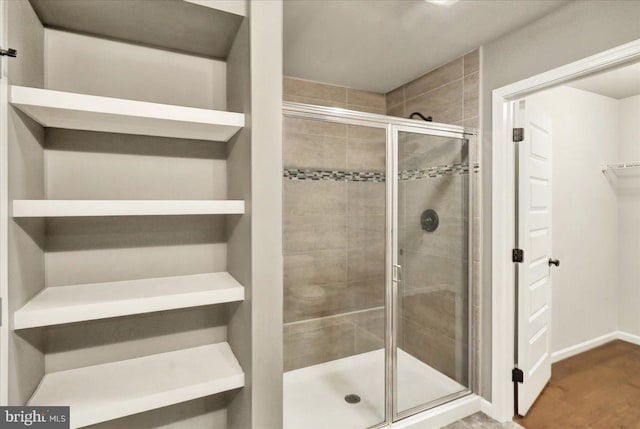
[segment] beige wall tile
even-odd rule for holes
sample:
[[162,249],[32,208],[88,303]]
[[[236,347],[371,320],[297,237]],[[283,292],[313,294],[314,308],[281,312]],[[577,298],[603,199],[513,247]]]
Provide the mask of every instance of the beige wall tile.
[[420,112],[426,116],[432,116],[435,122],[446,123],[453,123],[463,119],[463,81],[460,79],[423,94],[417,97],[408,99],[405,103],[405,111],[409,113],[416,112]]
[[[315,292],[302,288],[307,285],[320,285],[332,283],[344,283],[347,278],[346,254],[345,250],[332,250],[298,253],[285,255],[284,260],[284,271],[285,269],[284,281],[285,287],[290,289],[294,293],[299,293],[301,297],[310,294],[316,299]],[[299,285],[300,289],[296,289]]]
[[[378,308],[370,311],[355,313],[349,316],[356,328],[355,345],[355,353],[363,353],[384,348],[385,344],[385,312],[384,308]],[[371,376],[375,376],[373,373]]]
[[[372,310],[293,323],[284,324],[285,371],[288,371],[353,355],[359,353],[363,353],[383,348],[385,335],[384,322],[385,313],[383,308],[378,307]],[[384,377],[384,373],[370,375]]]
[[285,139],[283,147],[283,162],[285,168],[302,168],[336,170],[344,170],[347,166],[347,139],[343,137],[338,137],[306,134],[287,132],[285,135]]
[[463,201],[463,190],[468,176],[462,176],[454,175],[434,178],[415,180],[407,180],[404,200],[406,215],[410,217],[419,216],[425,210],[430,208],[435,210],[439,213],[439,217],[443,219],[450,217],[461,219],[468,216]]
[[333,317],[306,322],[284,325],[284,353],[285,359],[284,370],[288,371],[345,357],[355,354],[355,326],[343,317]]
[[386,211],[386,187],[385,183],[366,182],[347,182],[348,196],[347,194],[348,210],[348,216],[361,216],[384,215]]
[[386,217],[383,213],[377,215],[355,216],[347,216],[347,245],[349,249],[355,249],[372,246],[384,247],[386,237],[385,233],[386,223]]
[[347,91],[347,105],[366,106],[384,111],[386,107],[386,102],[385,95],[378,93],[348,88]]
[[332,85],[289,77],[285,77],[283,83],[283,91],[285,96],[296,96],[310,98],[318,100],[328,101],[347,104],[347,89],[344,87]]
[[347,246],[347,233],[346,216],[316,216],[312,215],[308,216],[290,216],[285,214],[284,219],[284,253],[288,254],[292,253],[334,249],[345,249]]
[[403,314],[404,319],[409,320],[418,325],[434,331],[440,335],[444,335],[452,339],[456,339],[456,305],[454,293],[443,290],[437,291],[423,291],[410,295],[406,295],[402,298]]
[[380,279],[384,279],[385,271],[385,254],[383,246],[371,246],[359,249],[349,249],[347,253],[348,259],[348,281],[360,281]]
[[416,213],[414,216],[410,216],[406,225],[400,232],[403,237],[399,243],[405,251],[423,255],[434,255],[452,258],[468,258],[468,247],[467,220],[463,218],[456,218],[449,216],[442,216],[437,230],[432,232],[428,232],[421,229],[420,220],[420,213]]
[[450,83],[463,77],[463,58],[458,58],[424,75],[405,85],[405,98],[408,99],[414,98],[425,93],[444,85]]
[[285,323],[308,320],[323,317],[347,314],[351,312],[366,310],[384,305],[384,279],[370,279],[365,281],[342,283],[332,283],[317,285],[296,285],[285,289]]
[[472,118],[464,119],[453,123],[456,125],[460,125],[466,127],[472,128],[476,128],[476,130],[479,126],[479,117],[474,117]]
[[463,260],[458,258],[450,258],[433,255],[415,254],[405,251],[403,267],[403,273],[405,277],[407,285],[414,289],[436,287],[446,285],[466,285],[467,281],[468,265],[467,260]]
[[284,95],[282,100],[286,101],[306,104],[313,105],[317,105],[321,106],[332,107],[347,108],[347,103],[330,100],[319,99],[301,96],[295,95]]
[[462,155],[463,151],[462,140],[446,137],[428,136],[412,133],[399,132],[399,166],[400,170],[424,169],[437,166],[458,163],[462,162]]
[[347,132],[348,126],[344,124],[297,118],[286,117],[284,123],[284,130],[285,136],[290,133],[296,133],[317,135],[324,136],[347,137]]
[[464,56],[464,75],[466,76],[474,73],[479,72],[479,49],[477,49],[465,55]]
[[405,351],[410,354],[451,378],[456,379],[456,344],[455,340],[405,318],[403,321],[403,340],[401,348]]
[[404,85],[390,92],[385,95],[387,108],[403,103],[405,98],[404,91],[405,87]]
[[400,103],[400,104],[395,105],[387,109],[387,115],[391,116],[400,117],[404,117],[406,116],[404,108],[404,103]]
[[347,146],[347,162],[346,169],[350,171],[373,172],[384,172],[386,168],[386,144],[385,139],[359,139],[349,138]]
[[284,206],[285,216],[307,216],[320,215],[325,216],[346,215],[347,182],[319,181],[306,181],[284,180]]
[[463,118],[471,118],[479,116],[479,73],[475,73],[464,77],[464,111]]

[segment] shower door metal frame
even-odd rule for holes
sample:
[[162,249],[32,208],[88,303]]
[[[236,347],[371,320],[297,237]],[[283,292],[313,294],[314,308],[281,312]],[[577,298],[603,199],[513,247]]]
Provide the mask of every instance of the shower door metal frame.
[[413,132],[418,134],[450,137],[469,140],[469,186],[468,197],[469,219],[468,291],[469,295],[468,304],[469,324],[468,365],[469,383],[472,387],[475,375],[473,370],[475,356],[472,352],[471,344],[473,323],[473,296],[472,292],[473,278],[472,272],[473,266],[472,252],[473,248],[473,167],[475,148],[477,141],[477,130],[460,126],[421,121],[365,112],[285,101],[283,105],[283,116],[304,119],[384,129],[386,133],[386,174],[385,187],[386,191],[385,270],[385,421],[366,429],[380,429],[385,428],[402,419],[447,403],[473,393],[471,388],[421,405],[398,413],[397,408],[397,313],[398,295],[397,282],[394,282],[394,265],[397,261],[397,218],[398,138],[398,132]]
[[[473,219],[474,185],[474,169],[477,138],[477,131],[458,127],[454,130],[441,127],[433,128],[420,124],[391,124],[391,152],[392,156],[389,175],[392,179],[392,197],[390,201],[392,207],[391,262],[392,279],[391,286],[391,308],[393,312],[391,327],[392,376],[391,377],[393,410],[392,421],[395,422],[471,394],[475,374],[475,355],[472,351],[473,319],[473,257],[474,235]],[[468,295],[467,312],[467,359],[468,387],[463,390],[411,408],[403,411],[398,411],[398,361],[397,357],[398,343],[398,329],[400,322],[398,318],[398,310],[401,304],[398,292],[398,286],[404,279],[397,280],[394,268],[400,266],[398,262],[398,232],[399,223],[398,214],[399,190],[399,132],[429,136],[446,137],[464,140],[468,141],[468,171],[469,177],[467,195],[468,234],[467,253],[467,291]]]

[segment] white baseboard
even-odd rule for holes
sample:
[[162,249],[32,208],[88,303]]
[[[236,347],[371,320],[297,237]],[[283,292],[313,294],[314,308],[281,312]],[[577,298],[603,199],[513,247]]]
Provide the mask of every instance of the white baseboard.
[[617,339],[619,339],[633,344],[640,345],[640,336],[631,334],[625,332],[619,331],[617,331]]
[[552,363],[557,362],[587,351],[614,340],[621,340],[638,345],[640,345],[640,336],[620,331],[614,331],[601,336],[552,353],[551,356]]
[[611,341],[618,339],[618,331],[614,331],[612,332],[598,337],[566,348],[552,353],[551,358],[552,363],[560,361],[592,349]]

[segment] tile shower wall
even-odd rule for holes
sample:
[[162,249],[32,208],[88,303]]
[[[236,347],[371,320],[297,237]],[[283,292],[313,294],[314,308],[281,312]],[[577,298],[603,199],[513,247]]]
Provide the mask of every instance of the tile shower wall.
[[432,116],[435,122],[460,125],[477,128],[479,124],[479,50],[475,50],[444,65],[420,77],[393,90],[386,94],[387,114],[393,116],[407,117],[412,113],[417,111],[426,116]]
[[[385,160],[385,130],[292,118],[286,118],[284,129],[284,208],[285,312],[284,316],[285,370],[290,370],[370,351],[384,347],[384,302],[385,186],[384,182]],[[285,77],[284,84],[285,100],[385,114],[385,95]]]
[[[284,164],[285,212],[285,370],[295,369],[384,347],[384,272],[375,265],[384,263],[384,183],[374,183],[384,170],[384,132],[358,139],[357,134],[377,132],[365,128],[288,118],[285,122]],[[442,274],[425,283],[414,277],[403,304],[403,325],[400,342],[408,351],[451,377],[462,381],[468,376],[461,359],[466,353],[467,333],[458,321],[463,302],[459,286],[466,277],[466,260],[456,257],[451,243],[460,243],[463,228],[442,227],[433,245],[436,255],[421,265],[419,251],[414,259],[418,266],[435,268],[431,273],[416,270],[416,276],[431,276],[439,270]],[[402,116],[417,110],[439,121],[474,127],[478,125],[478,89],[479,54],[475,51],[385,95],[286,77],[284,83],[285,100],[317,105]],[[429,177],[445,161],[434,159],[424,165],[421,180],[414,180],[407,195],[424,200],[428,197],[451,207],[462,202],[462,196],[447,191],[452,185],[452,177]],[[480,275],[479,251],[474,247],[473,272],[476,286]],[[474,225],[479,227],[480,211],[476,186]],[[479,312],[476,290],[472,317],[477,320]],[[355,274],[369,276],[370,281],[353,278]],[[474,152],[472,166],[479,160]],[[373,141],[378,141],[378,149],[374,149]],[[478,332],[472,332],[472,338],[478,338]],[[474,243],[481,242],[476,234]],[[369,216],[359,217],[364,211]]]

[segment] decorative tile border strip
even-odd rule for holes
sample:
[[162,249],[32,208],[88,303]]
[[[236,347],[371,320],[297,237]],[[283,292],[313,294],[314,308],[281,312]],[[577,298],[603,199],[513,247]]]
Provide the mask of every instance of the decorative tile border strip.
[[285,169],[283,176],[290,180],[307,180],[318,181],[322,180],[339,181],[366,182],[385,182],[385,172],[356,172],[332,170],[291,169]]
[[[308,180],[313,181],[337,181],[360,182],[368,182],[381,183],[386,181],[386,174],[383,172],[358,172],[334,170],[322,170],[289,168],[283,170],[283,178],[296,181]],[[414,180],[468,174],[469,170],[468,164],[452,164],[432,167],[425,169],[420,169],[401,171],[399,175],[400,180]],[[479,173],[479,163],[473,165],[473,173]]]
[[469,168],[468,164],[457,163],[431,167],[424,169],[414,169],[402,171],[399,174],[400,180],[417,180],[425,178],[434,178],[448,176],[468,174]]

